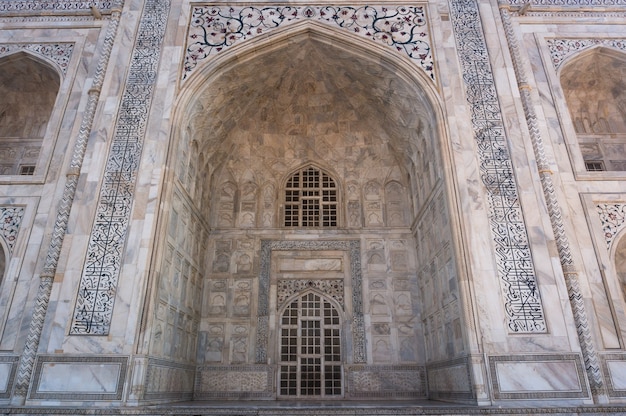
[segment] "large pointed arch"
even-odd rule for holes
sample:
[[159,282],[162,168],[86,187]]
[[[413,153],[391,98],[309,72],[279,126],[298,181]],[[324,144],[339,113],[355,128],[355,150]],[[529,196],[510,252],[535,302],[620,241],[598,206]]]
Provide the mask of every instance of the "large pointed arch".
[[[375,252],[391,264],[387,282],[374,288],[390,287],[388,304],[418,296],[416,264],[430,265],[433,253],[444,253],[452,271],[457,241],[451,229],[460,216],[448,213],[457,207],[453,190],[449,145],[446,139],[442,106],[435,84],[418,65],[388,48],[312,21],[305,21],[235,45],[214,56],[185,81],[175,106],[160,218],[163,230],[176,230],[159,241],[161,264],[156,264],[154,275],[161,280],[154,297],[159,307],[180,310],[176,298],[164,290],[181,274],[172,266],[177,258],[188,258],[191,264],[209,263],[200,272],[207,296],[201,310],[185,311],[201,321],[198,338],[225,348],[220,355],[211,351],[210,360],[199,372],[206,375],[217,370],[216,365],[241,364],[240,357],[249,357],[247,363],[277,376],[274,357],[277,335],[275,326],[277,281],[270,260],[272,253],[292,259],[275,264],[293,264],[296,270],[278,272],[288,280],[290,274],[310,273],[314,282],[342,281],[350,306],[344,327],[348,348],[345,365],[374,363],[365,324],[370,306],[364,299],[361,259]],[[343,200],[342,215],[352,218],[334,229],[288,229],[280,226],[281,184],[290,173],[309,164],[332,167],[333,178],[343,190],[351,183],[355,190]],[[384,224],[384,200],[367,200],[358,190],[371,181],[393,178],[407,190],[407,220],[390,220],[391,225]],[[205,252],[189,253],[179,241],[196,240],[181,224],[176,198],[193,211],[201,226],[219,224],[222,214],[233,219],[240,212],[256,213],[259,220],[242,227],[231,219],[219,225],[204,228]],[[222,299],[253,299],[249,325],[240,323],[245,317],[239,315],[232,331],[216,320],[231,322],[228,301],[222,309],[211,308],[210,299],[218,296]],[[439,248],[414,254],[410,224],[433,224],[437,218],[414,218],[425,213],[446,217],[438,230],[426,230],[427,238]],[[220,197],[222,183],[244,184],[247,171],[254,171],[255,183],[264,195],[255,204],[244,204],[239,188]],[[403,328],[401,345],[423,344],[423,321],[416,309],[414,319]],[[185,181],[186,161],[178,160],[179,149],[188,149],[192,139],[198,143],[195,165],[199,176]],[[417,367],[427,359],[418,347],[400,357],[396,351],[392,361],[399,366],[410,362]],[[275,381],[268,381],[259,391],[257,397],[276,398]],[[218,392],[208,385],[197,385],[196,397],[217,397]],[[163,339],[152,339],[154,354],[164,359],[176,359],[157,350]],[[154,328],[166,326],[156,306],[152,318]],[[203,180],[204,196],[184,190]],[[229,342],[237,343],[237,360],[232,363]],[[379,273],[383,265],[366,266],[371,273]],[[382,252],[380,240],[387,239],[388,253]],[[462,313],[461,305],[453,305],[455,317]],[[343,269],[324,270],[322,263]],[[407,314],[395,307],[388,313]],[[389,366],[373,371],[396,371]],[[456,293],[447,299],[457,300],[463,297]],[[396,334],[378,334],[377,340]],[[417,297],[405,304],[419,304]],[[375,215],[380,221],[364,221]],[[426,392],[410,392],[424,398]],[[466,345],[459,338],[454,345]],[[199,350],[201,364],[205,351]],[[391,198],[396,205],[403,201]]]

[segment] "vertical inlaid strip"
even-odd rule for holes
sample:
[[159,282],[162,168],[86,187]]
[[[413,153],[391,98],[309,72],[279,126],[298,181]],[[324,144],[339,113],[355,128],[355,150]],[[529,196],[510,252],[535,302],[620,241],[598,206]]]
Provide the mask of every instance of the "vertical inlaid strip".
[[510,331],[514,333],[540,333],[546,331],[545,318],[538,288],[525,225],[504,130],[502,116],[477,4],[475,0],[455,0],[450,2],[451,15],[458,52],[461,63],[467,98],[470,105],[474,136],[478,146],[481,178],[488,195],[491,231],[495,248],[496,261],[504,298],[507,323]]
[[109,333],[126,237],[130,220],[130,216],[148,116],[154,88],[169,8],[169,0],[152,0],[145,3],[130,63],[130,69],[123,94],[115,130],[105,169],[93,227],[90,236],[87,253],[70,331],[70,335],[105,335]]

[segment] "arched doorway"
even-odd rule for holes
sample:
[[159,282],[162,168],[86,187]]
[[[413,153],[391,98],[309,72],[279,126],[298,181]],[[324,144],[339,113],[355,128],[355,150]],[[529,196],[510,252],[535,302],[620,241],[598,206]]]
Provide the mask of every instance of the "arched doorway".
[[342,396],[343,377],[341,351],[341,326],[339,313],[333,302],[314,292],[309,292],[288,302],[281,315],[280,321],[279,396],[286,398],[300,397],[313,398],[334,398]]

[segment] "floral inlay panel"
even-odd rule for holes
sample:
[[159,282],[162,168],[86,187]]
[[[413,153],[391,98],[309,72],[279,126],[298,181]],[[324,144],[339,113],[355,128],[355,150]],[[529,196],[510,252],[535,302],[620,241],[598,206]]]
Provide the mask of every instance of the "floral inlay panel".
[[615,237],[626,225],[626,204],[620,203],[604,203],[595,205],[600,218],[607,248],[609,250]]
[[0,44],[0,57],[19,51],[25,50],[42,56],[56,63],[65,75],[73,52],[74,44],[72,43],[54,43],[52,44]]
[[2,233],[2,236],[9,251],[8,255],[12,254],[13,250],[24,213],[24,207],[8,207],[0,207],[0,225]]
[[618,49],[626,52],[626,39],[548,39],[547,44],[550,51],[552,64],[553,64],[555,69],[558,69],[563,62],[565,60],[570,56],[588,48],[598,45]]
[[382,44],[386,45],[416,61],[429,76],[434,81],[433,60],[426,20],[425,8],[421,6],[399,6],[395,7],[369,6],[276,6],[258,7],[194,6],[192,10],[186,50],[183,79],[187,78],[201,61],[235,44],[269,32],[273,29],[309,19],[340,28]]

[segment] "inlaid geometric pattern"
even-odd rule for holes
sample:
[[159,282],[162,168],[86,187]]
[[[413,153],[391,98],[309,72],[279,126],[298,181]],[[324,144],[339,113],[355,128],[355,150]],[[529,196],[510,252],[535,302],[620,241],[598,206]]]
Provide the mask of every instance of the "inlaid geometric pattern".
[[467,97],[471,110],[471,117],[480,160],[480,174],[488,196],[490,212],[490,223],[498,270],[501,279],[508,329],[514,333],[537,332],[546,332],[546,326],[542,305],[538,289],[525,225],[505,135],[503,121],[490,62],[477,5],[475,0],[450,1],[451,14],[459,57],[461,61]]
[[267,33],[273,29],[308,19],[341,28],[355,34],[386,45],[418,62],[424,71],[434,80],[433,60],[426,20],[425,8],[421,6],[270,6],[257,7],[251,6],[240,7],[230,6],[193,6],[191,14],[191,21],[188,35],[183,77],[187,78],[201,61],[239,42]]
[[605,203],[603,204],[597,204],[596,208],[601,221],[607,248],[609,250],[616,235],[625,228],[626,220],[626,204],[620,203],[613,203],[611,204]]
[[9,255],[12,254],[19,228],[23,218],[24,212],[24,207],[17,207],[8,206],[4,207],[0,207],[0,226],[2,238],[4,239],[6,246],[9,250]]
[[86,259],[79,288],[70,334],[105,335],[109,332],[121,264],[122,254],[127,232],[148,114],[157,73],[157,67],[168,14],[169,2],[165,0],[148,0],[145,6],[132,56],[128,78],[123,95],[116,127],[105,170],[94,223],[90,237]]
[[548,39],[547,44],[550,51],[552,64],[553,64],[555,69],[558,69],[565,59],[574,54],[591,47],[599,45],[616,49],[626,52],[626,39]]
[[38,54],[56,63],[65,75],[73,51],[74,45],[73,43],[55,43],[53,44],[0,44],[0,57],[18,51],[24,50]]

